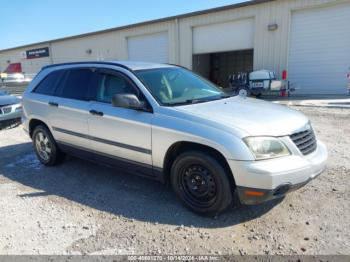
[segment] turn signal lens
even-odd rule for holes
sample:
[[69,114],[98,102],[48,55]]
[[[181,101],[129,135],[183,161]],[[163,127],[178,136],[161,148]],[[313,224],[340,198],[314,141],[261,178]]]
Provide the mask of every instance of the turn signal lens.
[[252,196],[261,197],[265,195],[265,194],[264,192],[252,191],[244,191],[244,194],[248,196]]

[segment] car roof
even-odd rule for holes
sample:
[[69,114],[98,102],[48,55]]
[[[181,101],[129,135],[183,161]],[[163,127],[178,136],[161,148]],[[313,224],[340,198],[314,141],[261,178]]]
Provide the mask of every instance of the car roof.
[[133,71],[151,69],[162,68],[175,67],[175,65],[147,62],[124,61],[123,61],[85,61],[81,62],[73,62],[56,64],[48,65],[43,67],[43,69],[56,67],[60,66],[79,65],[95,64],[104,65],[102,64],[109,65],[113,65],[122,67]]
[[137,70],[152,69],[159,68],[174,67],[174,65],[157,63],[147,62],[126,61],[125,61],[110,61],[112,62],[123,65],[131,69],[132,70]]

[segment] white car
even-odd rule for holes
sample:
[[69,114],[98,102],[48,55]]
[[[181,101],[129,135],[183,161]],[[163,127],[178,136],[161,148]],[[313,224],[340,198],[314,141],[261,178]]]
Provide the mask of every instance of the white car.
[[235,194],[243,204],[255,204],[283,196],[289,192],[304,185],[317,176],[326,168],[327,150],[324,144],[317,140],[309,120],[302,114],[283,106],[257,100],[238,97],[230,97],[219,88],[190,71],[181,67],[171,65],[117,61],[119,62],[80,62],[45,66],[28,87],[23,96],[23,120],[25,129],[33,140],[34,148],[40,161],[46,165],[55,165],[62,161],[65,153],[71,154],[98,162],[116,166],[127,171],[162,181],[170,181],[177,196],[192,211],[206,215],[215,215],[229,207]]

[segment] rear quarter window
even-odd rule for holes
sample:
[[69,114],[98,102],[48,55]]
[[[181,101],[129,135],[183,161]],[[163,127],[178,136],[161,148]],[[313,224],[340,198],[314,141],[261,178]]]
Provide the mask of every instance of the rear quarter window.
[[59,71],[55,71],[48,74],[36,87],[33,91],[35,93],[46,95],[54,95],[56,87],[62,77],[64,73],[65,72],[61,70]]

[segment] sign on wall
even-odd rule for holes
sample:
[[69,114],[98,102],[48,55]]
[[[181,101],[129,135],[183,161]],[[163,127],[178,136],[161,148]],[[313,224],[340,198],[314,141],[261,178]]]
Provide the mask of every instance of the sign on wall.
[[43,47],[45,48],[41,48],[29,50],[26,51],[26,58],[29,59],[40,58],[44,57],[48,57],[49,55],[49,48],[47,47]]

